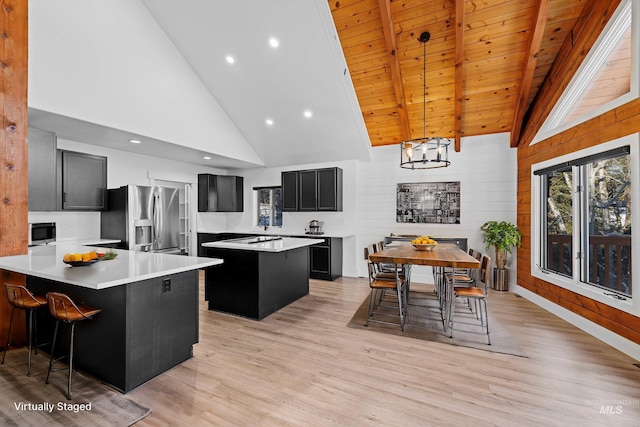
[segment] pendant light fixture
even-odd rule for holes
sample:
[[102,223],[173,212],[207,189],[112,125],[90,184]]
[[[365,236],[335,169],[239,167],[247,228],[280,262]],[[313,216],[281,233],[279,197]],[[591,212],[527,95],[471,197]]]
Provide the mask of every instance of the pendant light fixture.
[[401,142],[401,156],[400,167],[408,169],[429,169],[447,167],[451,163],[448,159],[448,148],[451,143],[450,139],[439,137],[427,137],[426,126],[426,96],[427,92],[426,87],[426,43],[430,38],[430,32],[423,32],[418,39],[423,45],[423,125],[424,137]]

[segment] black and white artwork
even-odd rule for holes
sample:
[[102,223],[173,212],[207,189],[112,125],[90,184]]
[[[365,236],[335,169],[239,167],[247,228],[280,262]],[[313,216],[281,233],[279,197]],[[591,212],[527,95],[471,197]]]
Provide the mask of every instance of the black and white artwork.
[[434,182],[412,183],[397,183],[397,208],[396,221],[399,223],[425,223],[460,224],[460,181],[453,182]]

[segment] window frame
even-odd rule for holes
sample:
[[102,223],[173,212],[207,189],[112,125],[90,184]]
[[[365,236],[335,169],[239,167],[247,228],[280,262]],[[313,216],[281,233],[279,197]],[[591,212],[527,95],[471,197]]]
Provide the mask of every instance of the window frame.
[[[275,190],[280,190],[282,193],[282,186],[268,186],[266,187],[253,187],[254,193],[255,208],[254,211],[254,221],[253,219],[254,226],[261,228],[266,227],[263,225],[259,225],[260,215],[260,204],[259,191],[264,190],[270,190],[270,209],[271,213],[268,227],[283,228],[283,223],[280,225],[273,225],[273,218],[275,217],[275,213],[273,201],[274,199],[273,195]],[[282,205],[280,207],[280,211],[282,214]],[[282,203],[282,196],[280,199],[281,205]],[[281,221],[284,222],[284,217]]]
[[[574,197],[573,206],[574,229],[572,235],[572,277],[565,276],[542,268],[543,254],[546,230],[542,228],[547,224],[542,215],[546,215],[546,200],[542,198],[546,193],[542,176],[533,173],[563,163],[568,163],[577,159],[601,153],[629,145],[631,158],[630,175],[632,184],[631,193],[631,212],[638,212],[631,220],[631,230],[640,230],[640,150],[640,133],[636,133],[592,147],[532,165],[531,172],[532,193],[531,216],[531,275],[536,278],[542,280],[636,316],[640,315],[640,290],[636,290],[637,295],[623,300],[610,295],[614,292],[585,283],[580,281],[582,262],[576,257],[582,249],[583,229],[580,221],[581,202],[580,197]],[[640,231],[636,231],[631,237],[631,253],[640,254]],[[582,182],[574,176],[573,185],[573,194],[576,194],[577,186]]]

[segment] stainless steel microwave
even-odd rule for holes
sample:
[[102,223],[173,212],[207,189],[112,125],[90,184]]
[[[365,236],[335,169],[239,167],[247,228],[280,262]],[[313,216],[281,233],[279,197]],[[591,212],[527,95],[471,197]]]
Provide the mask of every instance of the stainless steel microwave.
[[50,243],[56,241],[56,223],[52,222],[45,223],[29,223],[28,231],[28,246],[42,245]]

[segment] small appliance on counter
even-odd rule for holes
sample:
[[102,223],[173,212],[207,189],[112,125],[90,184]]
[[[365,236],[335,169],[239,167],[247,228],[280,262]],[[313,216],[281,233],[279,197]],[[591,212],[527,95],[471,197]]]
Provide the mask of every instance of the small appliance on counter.
[[56,222],[48,222],[44,223],[28,223],[28,246],[45,245],[56,241]]
[[324,224],[322,221],[314,220],[310,220],[308,227],[308,231],[304,234],[315,235],[320,235],[324,234],[322,228]]

